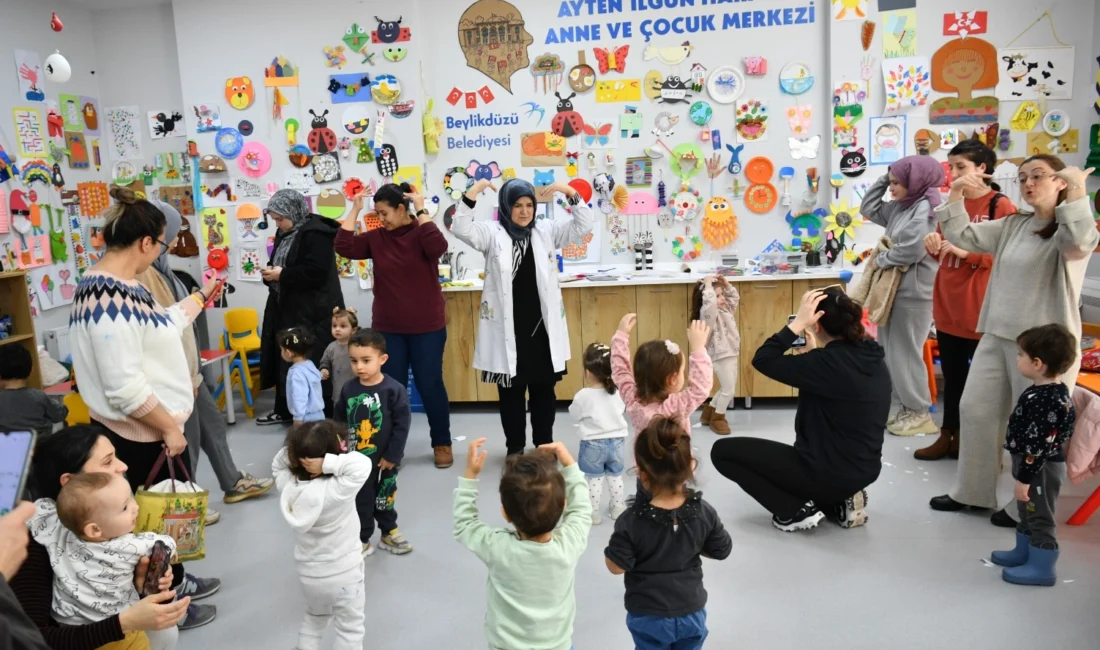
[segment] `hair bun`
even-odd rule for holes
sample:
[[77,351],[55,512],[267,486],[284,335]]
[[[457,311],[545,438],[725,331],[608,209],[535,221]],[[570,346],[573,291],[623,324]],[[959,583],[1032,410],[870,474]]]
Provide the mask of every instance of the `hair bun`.
[[412,192],[412,188],[410,184],[407,182],[403,182],[398,185],[403,192],[408,193]]
[[109,190],[109,196],[121,204],[131,205],[136,203],[138,198],[134,191],[129,188],[116,185],[112,185]]

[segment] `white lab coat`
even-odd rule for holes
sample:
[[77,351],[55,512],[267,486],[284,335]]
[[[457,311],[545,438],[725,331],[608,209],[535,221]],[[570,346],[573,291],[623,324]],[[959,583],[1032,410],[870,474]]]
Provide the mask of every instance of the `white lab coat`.
[[[512,310],[513,241],[497,221],[474,221],[474,210],[461,200],[457,207],[451,230],[453,235],[485,256],[485,281],[479,313],[479,324],[473,364],[476,369],[515,377],[517,367],[516,343]],[[572,207],[572,219],[568,221],[537,220],[530,240],[543,319],[548,335],[554,372],[563,372],[570,357],[570,347],[564,306],[558,281],[556,250],[571,243],[579,244],[593,227],[593,212],[585,203]]]

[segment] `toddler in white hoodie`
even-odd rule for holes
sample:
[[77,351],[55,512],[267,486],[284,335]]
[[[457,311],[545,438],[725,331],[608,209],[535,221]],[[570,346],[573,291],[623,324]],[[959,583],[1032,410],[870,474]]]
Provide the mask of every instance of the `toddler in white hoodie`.
[[294,555],[306,600],[306,614],[300,629],[297,650],[319,650],[322,636],[331,618],[336,632],[335,650],[362,650],[365,632],[363,560],[355,498],[371,473],[371,460],[363,454],[347,453],[345,428],[332,421],[324,420],[297,425],[287,436],[286,445],[275,457],[272,468],[277,486],[281,493],[280,504],[282,514],[294,531],[296,539]]

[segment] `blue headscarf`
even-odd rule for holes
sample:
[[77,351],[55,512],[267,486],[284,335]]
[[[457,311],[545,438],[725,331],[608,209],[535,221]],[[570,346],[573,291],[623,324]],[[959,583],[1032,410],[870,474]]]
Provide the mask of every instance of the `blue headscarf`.
[[529,197],[533,203],[537,202],[533,185],[528,181],[520,179],[512,179],[505,182],[499,190],[499,222],[511,239],[515,241],[528,240],[537,220],[533,218],[527,226],[521,226],[512,221],[511,214],[512,208],[521,197]]

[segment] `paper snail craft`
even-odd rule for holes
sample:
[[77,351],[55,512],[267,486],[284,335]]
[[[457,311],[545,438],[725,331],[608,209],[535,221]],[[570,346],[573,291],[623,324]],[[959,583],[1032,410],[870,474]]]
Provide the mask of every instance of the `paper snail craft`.
[[768,157],[759,156],[751,159],[745,164],[745,174],[750,183],[746,191],[744,200],[749,210],[759,214],[765,213],[773,209],[778,201],[778,190],[769,182],[775,171],[774,165]]

